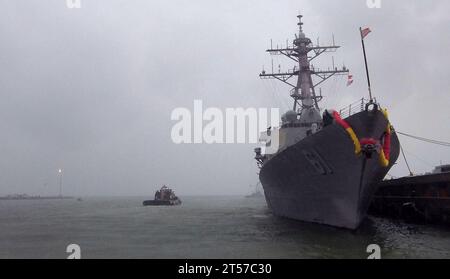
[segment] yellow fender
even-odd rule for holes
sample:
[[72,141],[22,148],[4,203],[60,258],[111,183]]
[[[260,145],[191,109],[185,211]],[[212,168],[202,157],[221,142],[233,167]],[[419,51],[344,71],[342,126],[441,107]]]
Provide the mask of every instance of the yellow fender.
[[[384,150],[381,150],[379,154],[379,159],[380,165],[384,167],[388,167],[390,163],[390,161],[386,158],[386,154],[385,154]],[[388,125],[386,130],[386,134],[390,135],[391,133],[391,125],[389,121],[389,117],[387,109],[383,109],[382,112],[388,121]]]

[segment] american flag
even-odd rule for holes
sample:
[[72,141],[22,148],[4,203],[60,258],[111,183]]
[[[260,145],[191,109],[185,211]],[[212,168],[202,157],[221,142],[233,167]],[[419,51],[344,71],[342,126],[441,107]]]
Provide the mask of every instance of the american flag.
[[361,30],[361,36],[363,40],[371,31],[371,30],[370,28],[366,28]]
[[353,75],[348,75],[347,87],[351,85],[352,85],[353,81]]

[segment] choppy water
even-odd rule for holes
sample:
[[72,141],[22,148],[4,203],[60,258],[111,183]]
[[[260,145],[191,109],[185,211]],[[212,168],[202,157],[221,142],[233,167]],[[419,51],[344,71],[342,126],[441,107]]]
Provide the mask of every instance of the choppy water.
[[73,243],[80,245],[82,258],[296,258],[367,258],[366,247],[370,244],[379,244],[382,248],[382,258],[450,258],[450,229],[445,228],[411,225],[371,217],[358,232],[353,232],[282,219],[272,216],[263,199],[249,199],[238,197],[184,197],[182,207],[142,207],[141,203],[144,198],[87,198],[80,202],[75,200],[31,201],[0,201],[0,258],[67,258],[66,246]]

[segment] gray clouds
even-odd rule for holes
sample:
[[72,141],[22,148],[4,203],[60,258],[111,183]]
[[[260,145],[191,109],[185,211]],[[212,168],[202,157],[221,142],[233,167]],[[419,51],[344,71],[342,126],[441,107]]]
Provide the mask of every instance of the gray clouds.
[[[358,31],[359,26],[370,26],[373,30],[367,42],[374,91],[380,101],[390,109],[392,120],[398,130],[444,140],[450,138],[450,130],[444,125],[450,120],[448,87],[450,56],[446,53],[450,43],[448,34],[450,2],[446,1],[383,1],[382,9],[368,9],[364,0],[328,1],[205,1],[154,1],[82,0],[82,9],[66,9],[65,0],[38,1],[2,0],[0,17],[0,194],[23,192],[34,194],[56,193],[56,172],[59,167],[64,168],[66,193],[77,195],[133,195],[152,194],[154,188],[163,183],[171,184],[181,194],[241,194],[249,191],[248,185],[257,181],[256,168],[251,145],[173,145],[170,138],[170,112],[177,107],[192,108],[194,99],[202,99],[205,105],[222,108],[231,107],[266,107],[279,106],[284,110],[289,99],[286,88],[279,84],[259,80],[257,76],[263,65],[270,66],[270,57],[264,52],[271,39],[282,44],[295,33],[297,12],[303,12],[306,32],[314,42],[319,35],[322,43],[330,42],[332,33],[343,47],[334,55],[337,64],[345,63],[352,71],[355,81],[353,87],[345,88],[345,80],[337,79],[322,88],[326,99],[321,106],[338,108],[356,100],[366,93],[364,74]],[[440,161],[449,161],[450,151],[441,147],[428,146],[405,139],[404,144],[417,171],[424,172]],[[393,172],[396,176],[405,174],[404,164],[400,160]],[[325,67],[331,60],[330,56],[318,62]],[[288,61],[275,58],[275,63],[289,66]]]

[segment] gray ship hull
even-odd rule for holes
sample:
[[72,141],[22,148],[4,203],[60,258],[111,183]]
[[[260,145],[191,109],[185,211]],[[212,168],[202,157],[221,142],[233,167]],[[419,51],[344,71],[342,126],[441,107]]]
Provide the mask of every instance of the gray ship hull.
[[[260,178],[268,205],[275,215],[298,220],[317,223],[349,229],[357,229],[365,217],[373,195],[377,189],[377,185],[386,175],[399,156],[399,143],[396,133],[392,132],[391,143],[390,164],[387,168],[380,165],[377,152],[371,158],[361,155],[355,155],[355,147],[347,132],[340,125],[332,124],[281,152],[263,164],[260,173]],[[359,138],[368,138],[381,139],[389,122],[379,110],[373,112],[363,111],[346,119]]]

